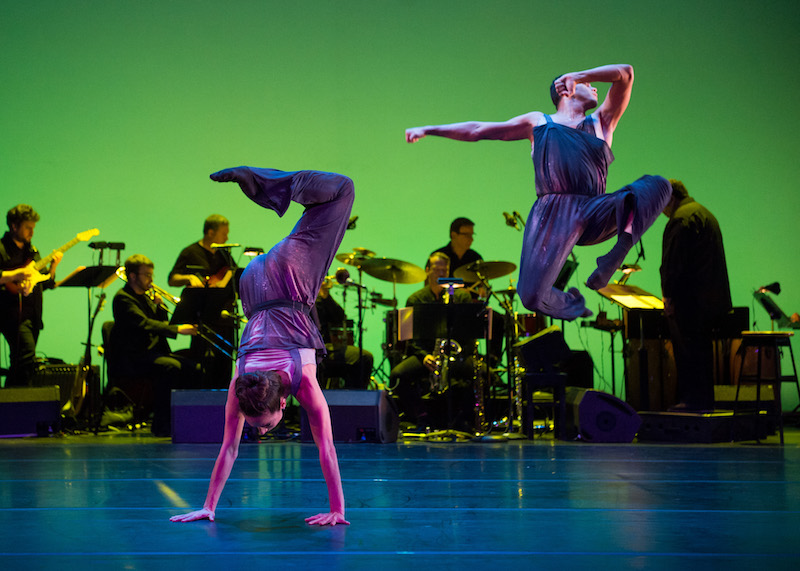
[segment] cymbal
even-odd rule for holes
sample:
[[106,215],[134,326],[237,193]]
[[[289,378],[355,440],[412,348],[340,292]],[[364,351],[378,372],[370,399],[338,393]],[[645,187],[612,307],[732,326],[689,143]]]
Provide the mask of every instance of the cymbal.
[[385,258],[371,258],[363,261],[361,267],[367,274],[378,279],[395,283],[406,283],[410,284],[422,282],[426,277],[425,270],[411,263],[395,259]]
[[348,265],[352,265],[360,268],[364,260],[372,258],[375,256],[375,252],[372,251],[365,248],[355,247],[352,252],[342,253],[336,255],[337,260]]
[[517,267],[514,263],[499,261],[484,261],[480,260],[467,265],[462,266],[455,270],[454,277],[461,278],[468,282],[472,282],[480,280],[479,274],[486,279],[495,279],[512,273]]

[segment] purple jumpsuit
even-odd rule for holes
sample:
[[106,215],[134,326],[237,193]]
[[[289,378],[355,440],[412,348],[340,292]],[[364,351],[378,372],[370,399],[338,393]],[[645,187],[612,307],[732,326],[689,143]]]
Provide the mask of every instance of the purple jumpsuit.
[[553,122],[549,115],[546,123],[534,128],[534,148],[533,157],[537,198],[527,219],[523,240],[518,291],[525,307],[559,319],[572,320],[588,313],[583,297],[575,287],[564,292],[552,287],[574,245],[591,245],[605,241],[617,234],[621,239],[629,214],[633,212],[633,229],[629,244],[615,248],[612,257],[601,262],[609,268],[619,266],[630,248],[653,223],[669,201],[671,193],[670,183],[662,177],[647,175],[613,193],[605,194],[608,167],[615,157],[606,143],[595,135],[594,121],[590,115],[575,129]]
[[292,350],[302,348],[312,348],[324,353],[324,344],[318,329],[310,315],[322,282],[340,244],[347,226],[354,198],[354,187],[350,178],[338,174],[316,171],[287,172],[271,169],[239,167],[210,175],[212,179],[220,181],[236,181],[248,197],[261,206],[274,210],[282,217],[292,200],[307,207],[291,233],[265,254],[259,255],[248,264],[241,277],[239,287],[244,313],[248,319],[239,348],[239,357],[264,349]]

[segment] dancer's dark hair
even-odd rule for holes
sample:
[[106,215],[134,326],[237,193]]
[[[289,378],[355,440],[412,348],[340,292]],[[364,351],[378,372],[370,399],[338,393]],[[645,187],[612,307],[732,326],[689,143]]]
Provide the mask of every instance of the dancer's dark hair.
[[235,394],[239,402],[240,409],[245,416],[254,417],[259,417],[268,411],[275,414],[280,408],[280,398],[286,396],[281,377],[278,371],[271,370],[245,373],[238,376],[235,383]]

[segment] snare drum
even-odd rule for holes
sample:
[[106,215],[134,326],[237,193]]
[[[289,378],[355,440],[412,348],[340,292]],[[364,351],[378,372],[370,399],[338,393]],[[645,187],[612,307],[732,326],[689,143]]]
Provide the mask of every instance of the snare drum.
[[547,327],[544,315],[536,313],[521,313],[516,315],[518,326],[519,324],[519,333],[520,337],[525,337],[534,335]]

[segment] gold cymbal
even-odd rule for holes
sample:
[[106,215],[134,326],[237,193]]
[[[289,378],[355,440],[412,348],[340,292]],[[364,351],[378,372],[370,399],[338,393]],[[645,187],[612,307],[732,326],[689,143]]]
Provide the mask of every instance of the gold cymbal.
[[351,252],[341,253],[336,255],[337,260],[346,264],[358,267],[361,267],[364,260],[372,258],[375,256],[375,252],[372,251],[365,248],[357,247]]
[[454,273],[454,277],[463,279],[467,282],[473,282],[478,281],[482,278],[487,279],[493,279],[505,276],[513,272],[517,267],[514,263],[499,261],[486,261],[481,260],[459,267]]
[[422,281],[426,278],[425,270],[411,263],[395,259],[385,258],[371,258],[363,261],[362,266],[363,271],[369,275],[378,279],[395,283],[418,283]]

